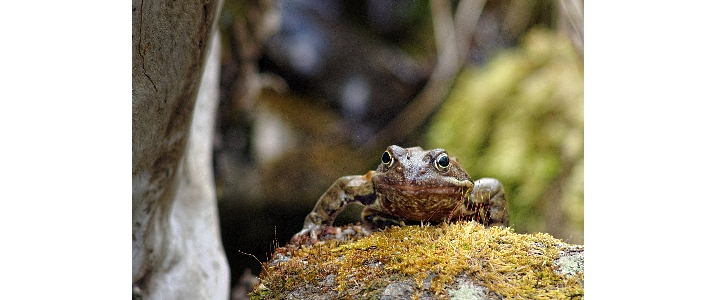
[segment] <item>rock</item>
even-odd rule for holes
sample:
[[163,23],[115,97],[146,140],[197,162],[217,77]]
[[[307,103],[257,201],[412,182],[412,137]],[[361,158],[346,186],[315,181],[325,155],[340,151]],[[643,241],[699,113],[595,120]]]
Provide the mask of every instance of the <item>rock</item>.
[[460,299],[546,298],[551,299],[583,299],[583,246],[567,244],[545,233],[517,234],[511,229],[487,228],[470,221],[432,226],[415,226],[393,227],[367,235],[343,236],[343,240],[337,240],[333,234],[323,235],[318,243],[311,245],[290,244],[277,249],[265,267],[258,284],[250,295],[251,299],[282,298],[322,299],[331,298],[432,299],[446,298]]
[[415,290],[411,282],[409,281],[402,282],[392,283],[386,286],[382,293],[380,300],[403,299],[411,299],[411,296],[414,294]]

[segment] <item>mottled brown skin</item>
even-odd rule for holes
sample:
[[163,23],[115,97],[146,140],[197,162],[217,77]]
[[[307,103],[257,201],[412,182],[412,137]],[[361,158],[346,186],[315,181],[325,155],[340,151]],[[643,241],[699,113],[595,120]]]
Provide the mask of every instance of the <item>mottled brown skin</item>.
[[362,217],[366,224],[373,228],[422,222],[440,222],[458,219],[472,219],[486,226],[496,226],[507,227],[509,223],[508,208],[502,185],[498,180],[491,178],[482,178],[474,183],[456,159],[448,156],[445,150],[440,148],[426,151],[419,147],[407,148],[392,145],[387,148],[376,171],[370,171],[364,175],[341,176],[321,197],[312,212],[306,217],[303,229],[292,238],[293,243],[308,238],[310,242],[314,242],[322,231],[331,225],[338,214],[351,202],[359,202],[365,206]]

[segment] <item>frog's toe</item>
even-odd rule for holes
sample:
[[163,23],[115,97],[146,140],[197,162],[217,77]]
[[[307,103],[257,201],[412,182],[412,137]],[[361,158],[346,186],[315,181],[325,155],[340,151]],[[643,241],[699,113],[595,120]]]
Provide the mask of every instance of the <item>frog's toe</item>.
[[290,241],[291,244],[304,244],[308,242],[310,238],[310,237],[305,230],[303,230],[293,235]]
[[319,235],[324,231],[324,226],[314,225],[316,226],[311,226],[303,228],[302,230],[297,233],[291,238],[290,243],[295,244],[315,244],[318,240]]

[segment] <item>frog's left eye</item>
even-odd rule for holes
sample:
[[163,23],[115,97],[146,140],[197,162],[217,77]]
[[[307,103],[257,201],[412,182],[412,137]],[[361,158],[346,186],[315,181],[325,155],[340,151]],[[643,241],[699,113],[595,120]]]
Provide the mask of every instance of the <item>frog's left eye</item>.
[[382,163],[388,167],[390,167],[392,164],[394,160],[394,159],[391,154],[387,151],[385,151],[381,157]]
[[446,170],[449,166],[450,161],[448,156],[446,153],[442,153],[435,159],[434,164],[435,168],[440,171],[442,171]]

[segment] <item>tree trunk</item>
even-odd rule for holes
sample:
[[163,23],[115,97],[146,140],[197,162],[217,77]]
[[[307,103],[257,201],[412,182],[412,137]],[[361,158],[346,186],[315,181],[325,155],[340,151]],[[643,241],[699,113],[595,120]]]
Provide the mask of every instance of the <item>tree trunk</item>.
[[132,25],[132,235],[132,266],[133,298],[152,299],[229,299],[229,275],[227,262],[220,239],[211,157],[214,122],[218,101],[219,61],[219,38],[216,27],[216,21],[222,1],[147,1],[133,0]]

